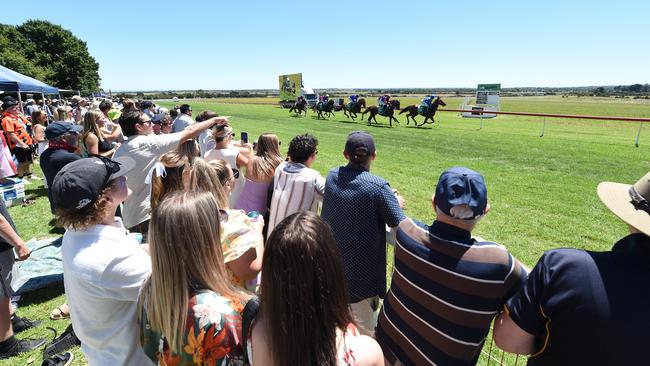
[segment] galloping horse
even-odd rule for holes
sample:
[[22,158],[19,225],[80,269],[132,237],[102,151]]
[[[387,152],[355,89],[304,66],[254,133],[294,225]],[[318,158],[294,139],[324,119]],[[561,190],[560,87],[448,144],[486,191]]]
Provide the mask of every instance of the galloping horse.
[[333,109],[334,111],[334,100],[330,99],[324,105],[321,101],[315,105],[314,104],[313,111],[318,113],[317,118],[319,119],[323,118],[324,119],[323,113],[325,113],[329,116],[334,116]]
[[353,121],[356,118],[358,113],[361,113],[361,109],[366,107],[366,102],[365,98],[359,98],[357,102],[356,103],[350,102],[346,104],[343,105],[343,111],[346,117],[348,118],[352,118]]
[[295,102],[293,106],[290,108],[289,113],[294,112],[298,114],[299,115],[301,115],[304,110],[305,116],[307,115],[307,101],[304,99],[299,99],[299,100]]
[[[417,127],[422,126],[427,123],[434,124],[434,116],[437,110],[440,105],[446,106],[446,103],[438,96],[434,101],[430,107],[426,108],[421,108],[424,106],[411,105],[404,108],[399,114],[408,113],[406,117],[407,119],[407,126],[409,123],[409,118],[411,118]],[[424,116],[425,118],[422,124],[418,125],[415,118],[418,114]],[[426,122],[429,118],[432,122]]]
[[385,107],[383,113],[379,113],[379,107],[375,106],[369,106],[362,114],[362,121],[365,114],[369,113],[368,123],[370,124],[373,119],[375,123],[378,123],[376,119],[376,115],[378,114],[389,118],[389,123],[392,128],[392,120],[399,124],[399,122],[394,116],[394,111],[400,109],[400,100],[390,100],[388,104]]

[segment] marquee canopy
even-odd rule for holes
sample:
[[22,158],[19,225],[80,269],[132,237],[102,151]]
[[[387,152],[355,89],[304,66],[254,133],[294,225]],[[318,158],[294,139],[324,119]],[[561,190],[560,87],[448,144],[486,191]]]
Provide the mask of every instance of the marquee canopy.
[[36,79],[24,75],[9,69],[1,65],[0,66],[0,91],[17,92],[28,92],[50,94],[58,94],[59,90],[56,88],[48,85]]

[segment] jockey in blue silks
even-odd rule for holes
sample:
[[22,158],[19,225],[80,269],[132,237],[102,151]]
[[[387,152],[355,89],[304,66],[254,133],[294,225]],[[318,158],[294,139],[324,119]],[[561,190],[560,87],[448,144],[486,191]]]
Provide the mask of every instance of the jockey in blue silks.
[[354,95],[350,95],[349,98],[350,102],[355,103],[357,102],[359,95],[357,94],[352,94]]
[[427,108],[431,107],[432,104],[435,98],[436,98],[435,95],[428,95],[424,97],[421,103],[421,104],[426,106]]
[[378,98],[378,103],[380,107],[383,106],[387,105],[390,99],[390,96],[387,94],[384,95]]

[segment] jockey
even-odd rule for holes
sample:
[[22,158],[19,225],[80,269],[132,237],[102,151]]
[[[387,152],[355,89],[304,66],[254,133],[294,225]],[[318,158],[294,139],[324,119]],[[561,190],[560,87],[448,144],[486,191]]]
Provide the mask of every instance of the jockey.
[[378,100],[379,106],[383,106],[388,104],[390,99],[390,96],[387,94],[384,95],[378,98]]
[[354,95],[350,95],[349,98],[350,102],[355,103],[357,102],[359,95],[357,94],[352,94]]
[[301,96],[298,96],[296,103],[299,104],[305,101],[305,100],[304,96],[300,95]]
[[431,107],[432,103],[435,98],[435,95],[428,95],[424,97],[421,103],[421,104],[426,106],[427,108]]

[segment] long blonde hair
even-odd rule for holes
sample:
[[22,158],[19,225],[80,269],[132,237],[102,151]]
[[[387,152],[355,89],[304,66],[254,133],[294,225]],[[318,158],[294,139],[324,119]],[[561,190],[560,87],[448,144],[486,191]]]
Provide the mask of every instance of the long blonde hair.
[[97,110],[90,110],[84,115],[83,122],[83,126],[84,128],[81,137],[81,141],[85,144],[85,139],[88,137],[89,133],[93,133],[98,139],[101,142],[105,140],[105,137],[100,128],[98,123],[101,119],[105,117],[101,111]]
[[223,160],[218,160],[206,161],[200,158],[195,158],[192,169],[190,174],[189,185],[190,190],[208,191],[213,194],[219,205],[223,209],[228,208],[228,194],[224,186],[230,177],[228,173],[228,164]]
[[183,333],[186,326],[189,299],[191,286],[199,285],[224,297],[236,300],[245,300],[246,296],[237,290],[230,280],[225,266],[220,239],[220,221],[217,213],[219,206],[210,192],[186,192],[178,191],[168,194],[153,212],[150,223],[149,238],[152,269],[150,277],[145,281],[139,301],[140,310],[146,310],[148,320],[153,329],[162,333],[174,353],[181,354],[183,345]]
[[262,180],[270,179],[274,174],[277,167],[284,159],[281,157],[279,149],[279,140],[276,134],[265,133],[260,135],[257,142],[256,155],[252,162],[251,177],[255,179]]

